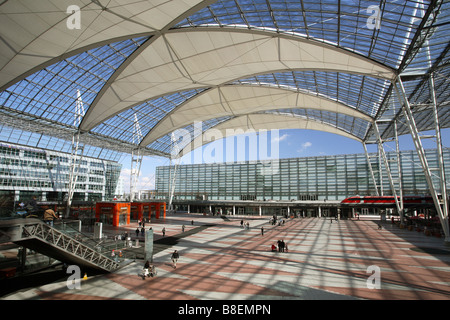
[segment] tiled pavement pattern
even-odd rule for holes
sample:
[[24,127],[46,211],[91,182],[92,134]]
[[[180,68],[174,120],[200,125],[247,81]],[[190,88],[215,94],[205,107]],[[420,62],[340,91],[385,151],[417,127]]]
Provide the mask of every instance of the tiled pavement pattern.
[[[333,221],[322,218],[289,219],[283,226],[273,226],[268,223],[269,217],[244,217],[250,224],[249,231],[240,227],[240,216],[224,222],[220,217],[205,217],[198,215],[175,215],[151,224],[155,232],[155,240],[161,237],[161,229],[165,225],[167,237],[181,232],[181,225],[185,225],[187,231],[204,223],[215,225],[181,239],[177,244],[156,254],[153,259],[159,274],[155,277],[144,280],[138,276],[143,266],[143,260],[138,260],[111,274],[89,277],[81,283],[81,289],[68,289],[65,281],[58,282],[4,296],[3,299],[65,299],[70,300],[121,299],[144,300],[160,299],[173,300],[183,299],[242,300],[352,299],[415,300],[421,299],[446,300],[450,298],[450,248],[444,245],[443,239],[427,236],[422,233],[400,229],[387,221],[379,231],[374,220],[349,220]],[[380,267],[380,289],[368,289],[368,278],[373,274],[367,270],[370,265]],[[289,253],[271,252],[270,245],[282,238],[288,245]],[[171,267],[170,256],[175,248],[181,253],[176,270]],[[437,255],[418,250],[417,247],[448,250]],[[131,234],[137,226],[131,225],[129,229]],[[266,231],[261,235],[261,225]]]

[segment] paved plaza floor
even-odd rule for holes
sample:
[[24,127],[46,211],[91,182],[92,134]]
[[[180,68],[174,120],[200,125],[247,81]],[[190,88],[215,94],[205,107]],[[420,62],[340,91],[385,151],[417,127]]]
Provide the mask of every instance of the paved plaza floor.
[[[186,232],[202,225],[208,227],[178,239],[176,243],[154,254],[154,263],[158,272],[157,277],[142,279],[139,275],[143,266],[143,260],[132,261],[114,273],[91,276],[81,282],[80,289],[69,289],[65,280],[13,293],[0,298],[4,300],[94,300],[117,299],[142,300],[314,300],[355,300],[359,299],[382,300],[450,300],[450,248],[445,246],[443,239],[400,228],[388,222],[383,223],[382,230],[378,229],[377,221],[367,219],[334,221],[323,218],[304,218],[288,219],[284,225],[271,225],[268,217],[230,217],[228,221],[218,217],[205,217],[201,215],[180,214],[167,217],[151,224],[155,233],[155,241],[162,238],[161,230],[165,226],[167,238],[181,233],[181,226],[185,224]],[[271,252],[271,246],[279,240],[284,240],[288,247],[288,252]],[[176,249],[180,254],[176,270],[172,266],[171,253]],[[249,223],[250,229],[241,228],[241,219]],[[129,225],[130,234],[136,229],[136,225]]]

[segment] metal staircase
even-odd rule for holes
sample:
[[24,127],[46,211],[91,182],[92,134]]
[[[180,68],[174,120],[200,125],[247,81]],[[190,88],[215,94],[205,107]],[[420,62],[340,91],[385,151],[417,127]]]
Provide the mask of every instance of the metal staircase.
[[52,227],[37,219],[15,219],[13,220],[5,220],[0,222],[0,233],[4,241],[7,240],[55,259],[64,262],[77,265],[81,268],[86,268],[109,272],[113,271],[121,266],[120,263],[111,258],[111,251],[116,248],[101,243],[92,239],[70,227],[65,224],[56,225]]

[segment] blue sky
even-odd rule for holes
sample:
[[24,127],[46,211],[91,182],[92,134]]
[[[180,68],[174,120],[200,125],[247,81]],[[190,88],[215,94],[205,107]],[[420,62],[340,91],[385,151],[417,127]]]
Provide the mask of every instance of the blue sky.
[[[279,158],[287,158],[304,157],[324,155],[336,155],[343,154],[364,153],[363,145],[359,142],[339,135],[323,132],[311,130],[279,130],[278,135]],[[163,166],[171,164],[169,160],[161,157],[144,157],[141,168],[141,172],[138,189],[154,189],[154,177],[157,166]],[[196,155],[194,158],[192,152],[182,159],[182,163],[197,163],[208,162],[208,152],[226,145],[226,140],[214,142],[196,151]],[[125,157],[121,162],[123,166],[122,171],[125,192],[129,192],[130,157]],[[409,134],[401,136],[399,142],[401,150],[414,150],[414,145]],[[444,129],[441,134],[444,148],[450,148],[450,129]],[[434,139],[422,139],[423,145],[425,149],[436,148],[436,143]],[[395,150],[395,144],[386,142],[385,147],[386,152]],[[377,152],[376,145],[368,145],[368,152]],[[212,144],[217,142],[217,146]]]

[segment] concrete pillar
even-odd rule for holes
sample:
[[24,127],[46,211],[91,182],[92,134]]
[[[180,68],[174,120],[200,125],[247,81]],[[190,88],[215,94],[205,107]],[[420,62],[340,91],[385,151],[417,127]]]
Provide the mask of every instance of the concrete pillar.
[[153,262],[153,237],[154,239],[153,233],[153,229],[151,229],[145,231],[145,235],[144,256],[144,260],[147,261]]
[[102,223],[100,222],[96,222],[94,226],[94,239],[101,239],[102,237]]

